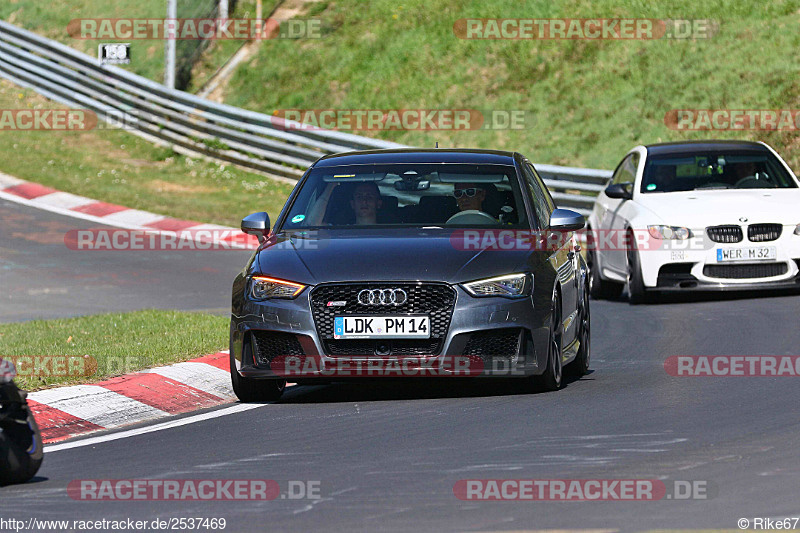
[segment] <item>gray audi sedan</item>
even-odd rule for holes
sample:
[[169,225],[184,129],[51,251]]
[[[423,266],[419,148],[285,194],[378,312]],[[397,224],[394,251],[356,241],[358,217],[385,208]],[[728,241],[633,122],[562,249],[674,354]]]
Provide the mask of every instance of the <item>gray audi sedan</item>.
[[405,149],[353,152],[326,156],[313,163],[297,184],[272,228],[267,213],[255,213],[242,220],[242,231],[257,236],[261,244],[233,284],[230,336],[230,367],[234,392],[243,402],[279,399],[288,381],[303,384],[360,378],[409,377],[515,377],[535,391],[561,389],[563,369],[580,376],[588,371],[590,355],[590,317],[586,267],[575,232],[585,227],[583,215],[557,207],[532,163],[519,153],[482,150]]

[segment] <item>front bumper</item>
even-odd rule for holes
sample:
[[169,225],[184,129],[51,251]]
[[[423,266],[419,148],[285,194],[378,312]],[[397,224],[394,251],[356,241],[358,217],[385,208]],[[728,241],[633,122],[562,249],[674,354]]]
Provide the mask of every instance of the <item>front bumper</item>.
[[[358,361],[371,362],[381,360],[410,371],[402,375],[431,375],[425,372],[414,372],[415,367],[421,370],[437,368],[436,375],[518,377],[543,373],[546,365],[546,351],[535,347],[546,347],[549,334],[549,305],[535,305],[532,297],[517,299],[472,297],[458,286],[451,286],[455,291],[455,300],[449,322],[435,353],[408,353],[409,343],[389,342],[390,351],[380,350],[376,353],[344,353],[340,350],[332,351],[329,335],[332,325],[317,323],[333,319],[312,313],[311,288],[307,289],[294,300],[273,300],[265,302],[255,302],[242,296],[231,321],[231,349],[239,373],[246,378],[327,379],[342,379],[366,376],[352,369],[363,367]],[[244,339],[255,339],[252,360],[242,360]],[[299,358],[312,363],[292,366],[292,373],[287,373],[286,358]],[[473,364],[470,374],[463,372],[463,364]]]
[[[661,247],[656,249],[639,249],[639,256],[645,288],[669,291],[702,290],[720,291],[793,288],[800,285],[800,237],[789,231],[785,231],[777,240],[764,242],[751,242],[747,240],[733,244],[714,243],[702,236],[682,241],[661,241]],[[776,258],[769,260],[734,261],[718,261],[718,249],[745,249],[754,247],[776,247]],[[691,230],[698,234],[703,230]]]

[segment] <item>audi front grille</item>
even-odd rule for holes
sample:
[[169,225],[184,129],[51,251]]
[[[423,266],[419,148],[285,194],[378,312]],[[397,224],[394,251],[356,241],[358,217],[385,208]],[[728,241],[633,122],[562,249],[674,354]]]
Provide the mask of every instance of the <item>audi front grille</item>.
[[743,235],[742,228],[737,225],[722,225],[720,226],[707,227],[706,232],[708,236],[713,242],[722,243],[737,243],[743,241]]
[[781,224],[764,223],[766,224],[753,224],[748,227],[748,239],[753,242],[764,242],[777,240],[780,236],[783,228]]
[[[395,282],[324,284],[313,289],[310,296],[312,313],[317,331],[326,355],[336,356],[357,355],[438,355],[448,332],[456,298],[456,291],[450,286],[440,283]],[[334,317],[338,315],[404,315],[422,314],[430,316],[430,339],[334,339]],[[405,293],[405,300],[398,304],[399,291],[393,303],[386,298],[381,302],[378,291],[387,291],[397,289]],[[374,291],[372,305],[367,295],[361,291]]]

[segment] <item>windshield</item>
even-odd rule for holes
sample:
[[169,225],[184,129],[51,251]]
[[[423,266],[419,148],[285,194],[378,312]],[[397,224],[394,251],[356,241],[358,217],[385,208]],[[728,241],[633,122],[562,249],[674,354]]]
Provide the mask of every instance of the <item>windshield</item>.
[[657,156],[649,158],[644,171],[641,189],[641,193],[651,193],[685,191],[705,189],[753,189],[776,188],[797,188],[797,184],[781,164],[772,154],[763,152],[737,152],[733,153],[683,154],[672,154],[668,156]]
[[283,229],[293,229],[317,227],[337,227],[350,228],[380,226],[448,226],[461,227],[484,226],[519,226],[525,222],[524,209],[515,168],[507,165],[443,164],[408,164],[358,165],[323,167],[312,170],[295,199],[283,224]]

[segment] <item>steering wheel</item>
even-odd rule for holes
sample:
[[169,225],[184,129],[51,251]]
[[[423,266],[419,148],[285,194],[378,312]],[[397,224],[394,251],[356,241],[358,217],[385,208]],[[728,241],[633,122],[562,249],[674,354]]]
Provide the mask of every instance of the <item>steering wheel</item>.
[[[752,188],[773,188],[777,187],[772,183],[771,179],[768,175],[760,173],[756,173],[756,175],[746,177],[738,181],[734,184],[734,188],[741,188],[745,189]],[[762,179],[761,176],[765,176]]]
[[477,210],[465,210],[450,217],[446,222],[447,225],[461,224],[468,225],[485,225],[496,224],[499,222],[493,217],[485,212]]

